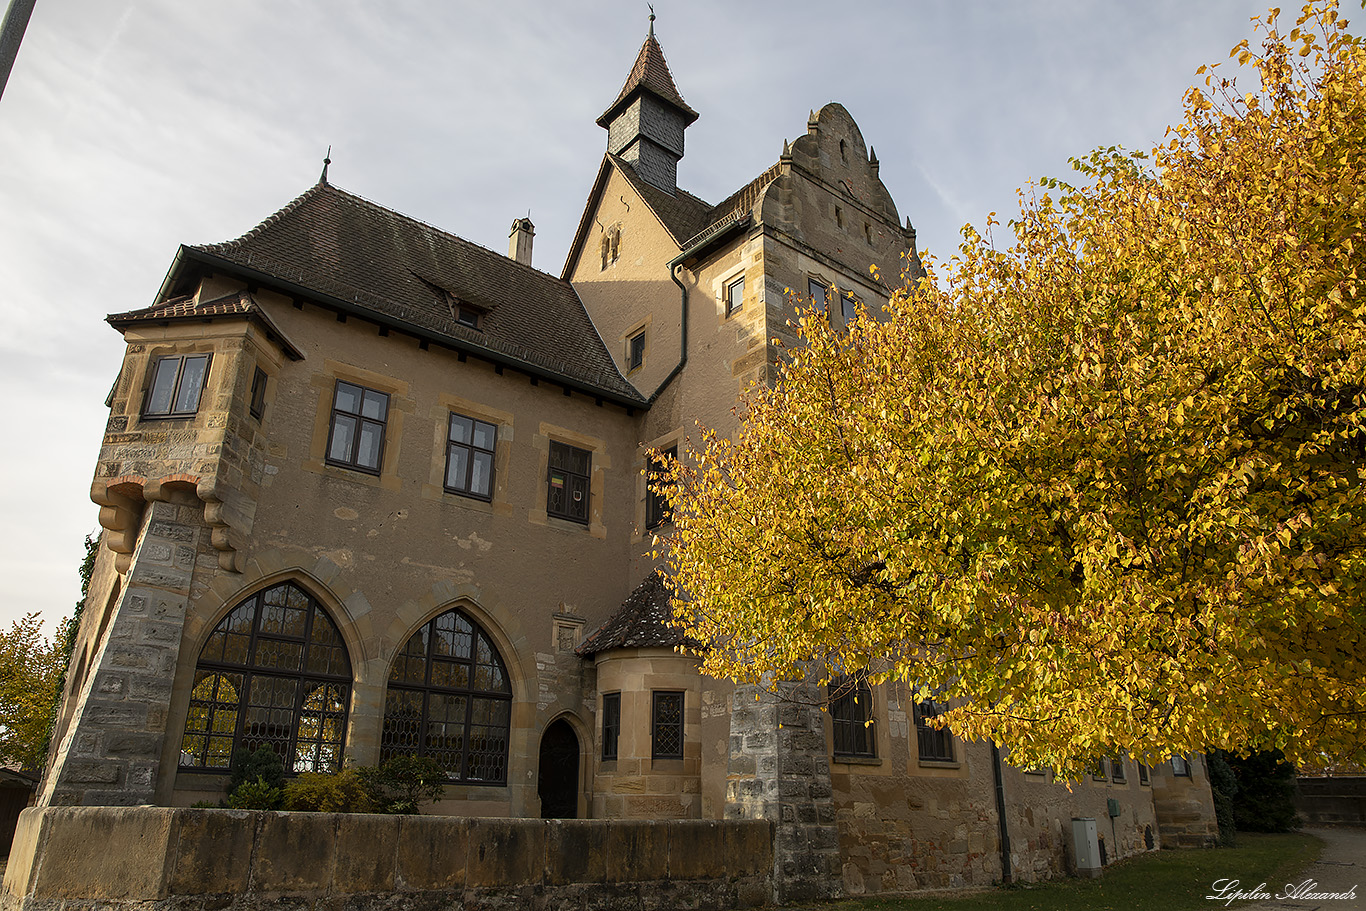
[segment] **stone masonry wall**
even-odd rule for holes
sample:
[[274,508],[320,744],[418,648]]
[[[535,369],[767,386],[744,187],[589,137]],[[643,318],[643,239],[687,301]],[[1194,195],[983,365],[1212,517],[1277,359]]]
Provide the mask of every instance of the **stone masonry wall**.
[[0,897],[0,911],[138,911],[325,907],[362,911],[401,911],[437,908],[626,911],[685,908],[726,910],[763,905],[771,896],[773,826],[760,822],[675,821],[527,820],[152,808],[48,808],[30,809],[23,814]]
[[809,682],[781,684],[777,694],[760,687],[744,686],[735,688],[731,727],[730,762],[727,785],[726,819],[769,819],[776,823],[774,847],[774,894],[779,903],[830,899],[840,895],[840,853],[823,724],[816,687]]

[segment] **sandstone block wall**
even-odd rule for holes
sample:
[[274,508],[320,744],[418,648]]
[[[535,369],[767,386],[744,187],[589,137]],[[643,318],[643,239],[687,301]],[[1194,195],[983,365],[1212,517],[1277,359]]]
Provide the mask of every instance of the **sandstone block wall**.
[[0,899],[3,911],[214,909],[323,906],[357,911],[465,907],[536,909],[729,909],[762,905],[772,899],[773,828],[768,822],[535,820],[297,813],[165,808],[47,807],[23,813]]

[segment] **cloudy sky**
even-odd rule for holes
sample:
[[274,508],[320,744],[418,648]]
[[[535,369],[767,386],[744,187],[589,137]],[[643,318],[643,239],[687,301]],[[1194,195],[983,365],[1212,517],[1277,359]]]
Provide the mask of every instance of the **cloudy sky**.
[[[316,182],[325,150],[332,146],[331,183],[502,252],[512,218],[529,214],[536,225],[535,265],[557,274],[606,143],[594,120],[614,100],[646,33],[646,4],[621,0],[481,0],[39,0],[0,107],[0,392],[7,407],[0,449],[0,625],[37,610],[52,624],[75,605],[83,536],[98,527],[88,489],[123,344],[102,316],[150,304],[178,245],[237,237]],[[961,225],[1016,210],[1016,189],[1038,176],[1065,175],[1068,157],[1104,145],[1149,148],[1180,115],[1180,98],[1199,64],[1223,60],[1268,0],[917,0],[836,4],[803,0],[657,0],[657,33],[683,98],[702,116],[689,130],[679,183],[708,201],[717,202],[776,161],[784,141],[804,132],[808,111],[836,99],[852,113],[881,160],[881,177],[931,253],[952,254]]]

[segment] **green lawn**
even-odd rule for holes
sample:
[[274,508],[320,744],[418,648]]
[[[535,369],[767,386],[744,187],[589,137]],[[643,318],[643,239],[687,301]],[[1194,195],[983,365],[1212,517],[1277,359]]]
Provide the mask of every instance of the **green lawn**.
[[1300,870],[1317,858],[1323,843],[1306,834],[1262,835],[1239,832],[1238,848],[1164,851],[1137,857],[1106,868],[1103,877],[1092,880],[1064,879],[1039,884],[1020,885],[966,896],[907,899],[863,899],[804,906],[800,911],[1074,911],[1183,911],[1187,909],[1221,909],[1227,906],[1204,899],[1217,879],[1239,879],[1245,891],[1265,882],[1273,895]]

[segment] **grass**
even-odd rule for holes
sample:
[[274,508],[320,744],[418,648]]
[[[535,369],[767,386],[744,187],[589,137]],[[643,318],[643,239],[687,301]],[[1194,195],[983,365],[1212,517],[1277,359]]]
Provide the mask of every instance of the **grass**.
[[1225,904],[1205,900],[1213,882],[1220,879],[1239,879],[1245,891],[1266,882],[1272,894],[1318,857],[1323,842],[1303,833],[1268,835],[1239,833],[1237,848],[1165,851],[1139,856],[1106,868],[1102,878],[1089,880],[1067,879],[1012,886],[965,896],[904,899],[870,898],[802,906],[796,911],[1186,911],[1190,909],[1223,909]]

